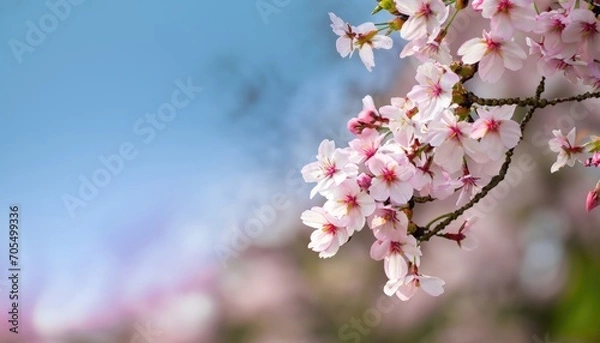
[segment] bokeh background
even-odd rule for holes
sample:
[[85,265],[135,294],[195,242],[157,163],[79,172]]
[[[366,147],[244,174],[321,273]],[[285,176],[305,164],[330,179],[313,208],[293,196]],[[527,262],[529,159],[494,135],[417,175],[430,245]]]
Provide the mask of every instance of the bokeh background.
[[[375,2],[363,0],[156,1],[0,1],[0,118],[0,203],[7,223],[10,204],[20,205],[20,333],[9,333],[8,223],[2,241],[0,270],[1,342],[53,343],[114,342],[138,343],[235,342],[269,343],[284,342],[600,342],[600,224],[599,212],[585,213],[583,200],[600,175],[596,170],[572,169],[550,176],[549,167],[555,158],[546,147],[552,129],[578,126],[588,133],[599,132],[597,102],[540,111],[532,122],[509,179],[479,209],[484,215],[474,229],[481,247],[468,253],[449,242],[435,240],[425,246],[424,271],[447,280],[446,293],[438,299],[419,295],[406,304],[382,294],[385,277],[381,263],[369,259],[370,235],[362,231],[332,259],[321,260],[306,248],[311,230],[300,223],[299,213],[322,200],[308,201],[310,186],[303,183],[298,170],[315,156],[318,143],[325,138],[347,143],[346,121],[359,112],[363,95],[372,94],[381,107],[393,96],[402,96],[412,86],[415,64],[397,59],[402,43],[397,35],[394,50],[376,53],[377,68],[369,74],[357,57],[346,61],[337,56],[327,14],[330,10],[354,24],[369,20]],[[487,86],[475,80],[469,86],[483,96],[532,94],[538,80],[528,72],[536,68],[533,60],[522,72],[509,74],[502,83]],[[478,36],[484,26],[467,16],[458,19],[454,38]],[[549,80],[547,97],[571,94],[578,90],[558,78]],[[451,202],[424,207],[420,214],[424,220],[451,208]],[[167,120],[155,119],[157,110],[174,109]]]

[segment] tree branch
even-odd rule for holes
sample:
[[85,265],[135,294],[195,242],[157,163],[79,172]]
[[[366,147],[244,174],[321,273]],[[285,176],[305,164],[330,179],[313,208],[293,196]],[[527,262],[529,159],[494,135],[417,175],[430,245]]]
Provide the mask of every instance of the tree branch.
[[467,93],[467,101],[484,106],[492,106],[517,105],[521,107],[530,106],[535,106],[538,108],[543,108],[556,105],[560,103],[576,101],[580,102],[587,99],[596,98],[600,98],[600,91],[594,92],[588,92],[579,95],[567,97],[557,98],[551,100],[533,97],[523,98],[516,97],[514,98],[504,98],[500,99],[490,98],[481,98],[470,92]]
[[[415,237],[420,241],[428,241],[432,236],[436,235],[465,212],[466,211],[471,208],[481,200],[505,178],[512,160],[513,153],[514,154],[515,147],[508,150],[505,155],[505,159],[501,167],[499,174],[493,177],[488,184],[483,187],[481,191],[474,196],[469,202],[453,212],[439,217],[448,217],[439,223],[431,230],[424,230],[422,235],[419,237]],[[533,106],[528,110],[520,124],[521,132],[523,132],[526,126],[532,117],[535,110],[539,108],[541,95],[545,89],[545,79],[543,76],[536,90],[535,96],[532,99],[536,100]],[[522,135],[520,140],[524,139]]]

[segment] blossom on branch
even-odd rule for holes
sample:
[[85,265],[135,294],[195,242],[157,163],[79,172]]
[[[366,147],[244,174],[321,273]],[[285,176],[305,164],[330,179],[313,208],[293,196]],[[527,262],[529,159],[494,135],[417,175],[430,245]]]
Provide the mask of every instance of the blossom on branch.
[[514,42],[514,38],[508,39],[483,31],[483,38],[474,38],[463,43],[458,50],[458,54],[462,56],[463,63],[472,64],[479,63],[479,74],[482,80],[489,82],[496,82],[501,78],[506,68],[515,71],[522,68],[523,62],[527,57],[526,53],[518,44]]
[[549,140],[549,146],[551,151],[558,153],[557,161],[552,165],[551,170],[552,174],[561,168],[566,165],[573,167],[576,161],[583,162],[584,155],[583,152],[584,148],[575,144],[576,129],[574,127],[565,137],[561,130],[553,130],[552,132],[555,138]]

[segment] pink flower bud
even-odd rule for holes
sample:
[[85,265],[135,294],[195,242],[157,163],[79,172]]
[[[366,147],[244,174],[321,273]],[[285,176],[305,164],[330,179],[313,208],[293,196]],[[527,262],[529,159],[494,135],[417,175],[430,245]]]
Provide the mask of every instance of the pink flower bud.
[[600,192],[600,180],[596,185],[595,189],[589,192],[586,199],[586,210],[589,212],[600,204],[600,200],[599,196]]
[[368,109],[364,109],[366,110],[361,111],[358,116],[359,120],[360,120],[366,123],[373,124],[378,120],[378,116],[376,112],[372,110]]
[[596,152],[595,152],[592,157],[588,158],[585,162],[584,165],[585,167],[589,167],[593,166],[596,167],[600,166],[600,153]]
[[347,126],[348,130],[352,133],[356,135],[359,135],[362,131],[364,127],[364,123],[359,119],[357,118],[353,118],[348,121]]
[[371,185],[371,183],[372,177],[364,173],[363,173],[359,175],[357,179],[357,182],[361,189],[366,190],[368,190]]

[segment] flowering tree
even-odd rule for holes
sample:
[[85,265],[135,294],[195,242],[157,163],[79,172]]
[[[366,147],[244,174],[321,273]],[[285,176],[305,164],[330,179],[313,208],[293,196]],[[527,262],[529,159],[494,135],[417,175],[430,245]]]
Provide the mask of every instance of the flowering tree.
[[[305,166],[301,171],[305,181],[317,183],[309,196],[321,195],[326,198],[325,205],[302,212],[301,220],[314,229],[308,247],[324,258],[330,257],[357,232],[368,226],[375,238],[370,254],[374,260],[383,260],[385,273],[389,279],[384,288],[385,294],[407,300],[420,288],[434,297],[443,293],[444,281],[420,272],[421,244],[435,236],[454,241],[462,248],[474,248],[474,242],[469,232],[473,222],[468,211],[506,177],[515,149],[523,139],[524,130],[535,112],[554,105],[600,97],[600,5],[591,0],[545,1],[543,7],[530,0],[477,0],[469,6],[465,0],[381,0],[373,12],[386,11],[393,16],[388,22],[377,24],[369,22],[354,27],[330,12],[332,30],[337,35],[336,48],[342,57],[351,57],[356,50],[369,72],[375,66],[373,49],[391,49],[393,41],[389,36],[396,31],[408,42],[400,53],[400,58],[413,57],[422,62],[415,76],[417,83],[404,97],[392,98],[390,104],[377,109],[371,96],[364,97],[362,111],[348,122],[348,129],[356,136],[345,148],[336,148],[334,141],[325,140],[320,144],[316,161]],[[505,70],[520,71],[527,59],[535,59],[540,81],[532,96],[511,98],[481,98],[468,89],[468,81],[478,76],[483,82],[494,83],[503,77]],[[591,136],[587,142],[578,144],[575,127],[567,134],[555,129],[548,147],[559,155],[551,168],[552,173],[567,165],[573,167],[577,161],[587,167],[598,167],[600,163],[600,137]],[[471,11],[489,23],[489,30],[484,30],[481,36],[464,41],[453,55],[446,37],[459,11]],[[589,86],[589,91],[575,96],[551,99],[543,98],[546,76],[563,75],[567,82]],[[441,215],[424,224],[413,221],[413,214],[419,204],[445,199],[457,193],[456,210]],[[587,196],[585,208],[589,211],[600,204],[600,181]],[[525,114],[517,122],[516,107],[524,108]],[[462,217],[467,218],[453,228],[451,224]],[[514,39],[517,32],[523,36],[523,42]]]

